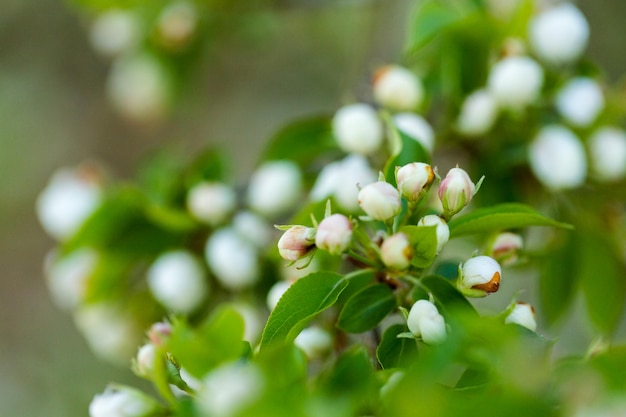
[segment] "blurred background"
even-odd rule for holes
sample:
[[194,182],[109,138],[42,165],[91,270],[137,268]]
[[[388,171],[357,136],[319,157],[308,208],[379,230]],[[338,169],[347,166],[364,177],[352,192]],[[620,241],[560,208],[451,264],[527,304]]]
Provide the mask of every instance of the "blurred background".
[[[103,390],[108,381],[140,383],[127,369],[118,369],[95,358],[73,324],[71,316],[61,312],[51,302],[42,274],[43,257],[54,244],[41,229],[34,215],[34,201],[55,168],[91,158],[101,161],[118,178],[129,178],[143,158],[165,144],[176,144],[189,152],[209,144],[221,145],[234,157],[239,178],[244,178],[254,167],[257,152],[276,129],[293,118],[319,112],[330,113],[368,86],[370,75],[380,65],[400,59],[407,16],[413,2],[408,0],[347,1],[331,6],[314,6],[318,2],[303,1],[265,16],[261,30],[242,35],[220,37],[198,70],[193,72],[187,88],[169,119],[157,126],[145,126],[125,121],[109,106],[105,91],[110,62],[96,54],[89,44],[85,18],[61,0],[1,0],[0,5],[0,267],[0,416],[83,416],[93,395]],[[592,28],[589,55],[603,67],[613,82],[626,70],[626,55],[623,44],[623,23],[626,18],[626,3],[609,0],[578,1]]]

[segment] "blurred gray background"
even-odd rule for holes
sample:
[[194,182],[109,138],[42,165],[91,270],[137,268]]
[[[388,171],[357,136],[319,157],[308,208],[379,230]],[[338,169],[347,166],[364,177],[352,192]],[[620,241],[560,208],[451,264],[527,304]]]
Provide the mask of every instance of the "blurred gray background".
[[[293,117],[318,112],[331,112],[354,92],[365,86],[376,66],[399,59],[410,0],[352,1],[339,8],[311,8],[283,11],[272,20],[272,34],[248,46],[231,40],[218,45],[212,64],[192,81],[196,86],[185,96],[168,122],[152,130],[123,121],[110,107],[104,95],[108,61],[95,55],[88,43],[84,21],[61,0],[1,0],[0,5],[0,268],[0,416],[26,416],[67,417],[87,415],[88,402],[111,381],[135,384],[139,381],[127,370],[115,368],[96,359],[74,327],[72,318],[52,306],[42,277],[42,259],[53,243],[42,231],[34,215],[34,200],[53,170],[59,166],[74,165],[87,158],[101,159],[119,178],[129,177],[141,159],[153,149],[168,143],[185,143],[192,149],[211,143],[224,145],[237,159],[240,178],[252,170],[256,152],[276,129]],[[587,0],[578,2],[590,21],[592,33],[589,55],[603,65],[614,81],[626,68],[626,56],[623,39],[626,3],[609,0]]]

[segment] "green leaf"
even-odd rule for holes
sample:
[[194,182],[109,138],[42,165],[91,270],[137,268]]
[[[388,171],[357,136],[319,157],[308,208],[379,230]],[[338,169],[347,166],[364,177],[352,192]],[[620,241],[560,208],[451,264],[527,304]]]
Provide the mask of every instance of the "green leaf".
[[376,351],[376,356],[383,369],[388,369],[398,367],[407,367],[414,361],[418,354],[417,347],[415,340],[399,337],[398,336],[406,331],[406,326],[402,324],[395,324],[386,329],[383,335],[380,343]]
[[261,340],[261,349],[272,343],[287,340],[293,340],[309,321],[322,311],[332,306],[349,283],[340,275],[330,272],[316,272],[298,280],[286,291],[270,315],[264,329]]
[[350,333],[359,333],[367,331],[373,328],[392,311],[397,307],[397,302],[393,291],[387,286],[383,284],[376,284],[365,288],[352,296],[345,305],[340,314],[337,325],[341,329]]
[[434,1],[422,2],[413,19],[409,30],[407,50],[413,52],[421,48],[436,36],[439,35],[452,28],[466,17],[468,10],[462,10],[442,4],[440,0]]
[[480,208],[460,217],[456,217],[449,222],[450,236],[455,237],[464,236],[479,233],[484,233],[507,229],[519,228],[531,226],[548,226],[572,229],[571,225],[555,221],[542,215],[529,206],[515,203],[507,203],[484,208]]
[[[443,277],[435,275],[430,275],[421,279],[415,292],[423,294],[423,290],[432,295],[437,307],[445,316],[449,316],[458,314],[477,318],[478,314],[470,302],[458,291],[456,287]],[[420,291],[419,287],[423,288]]]
[[399,231],[405,234],[409,239],[414,251],[411,261],[411,264],[416,267],[424,269],[430,266],[436,257],[437,253],[437,241],[436,226],[403,226]]
[[371,269],[361,269],[348,274],[344,276],[344,279],[348,284],[344,290],[343,290],[338,299],[338,304],[343,304],[353,296],[375,282],[375,271]]
[[229,163],[223,152],[213,149],[208,149],[203,152],[194,159],[188,166],[184,175],[185,184],[188,189],[199,182],[208,181],[218,181],[225,182],[231,172]]
[[[327,396],[348,398],[352,404],[352,407],[357,407],[361,404],[368,401],[373,387],[374,378],[374,374],[368,353],[362,345],[356,345],[344,352],[337,360],[330,369],[323,373],[317,385]],[[353,415],[351,413],[341,415]]]

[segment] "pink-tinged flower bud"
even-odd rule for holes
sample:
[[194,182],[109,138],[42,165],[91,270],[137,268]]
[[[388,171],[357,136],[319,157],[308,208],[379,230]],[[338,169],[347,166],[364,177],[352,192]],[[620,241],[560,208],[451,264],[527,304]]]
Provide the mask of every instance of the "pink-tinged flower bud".
[[438,191],[438,195],[442,203],[444,210],[444,215],[448,218],[456,214],[469,204],[475,191],[475,186],[466,171],[458,167],[451,169],[441,183]]
[[236,194],[232,188],[224,184],[216,182],[202,182],[192,187],[187,194],[186,204],[188,209],[192,216],[199,220],[212,226],[215,226],[224,222],[236,207],[237,201]]
[[458,286],[466,295],[480,297],[498,291],[500,285],[501,275],[501,268],[497,261],[490,257],[486,256],[477,256],[466,261],[462,266],[460,270],[461,274],[458,281]]
[[396,174],[396,180],[402,196],[410,202],[418,202],[428,190],[435,178],[435,174],[431,166],[427,164],[419,162],[412,162],[397,169]]
[[326,250],[335,255],[340,254],[347,250],[350,244],[352,237],[352,224],[348,218],[341,214],[335,214],[323,219],[318,226],[315,241],[316,246],[321,249]]
[[358,202],[360,206],[371,219],[386,221],[397,215],[401,209],[400,193],[396,189],[388,183],[383,181],[379,181],[368,185],[361,189],[358,195]]
[[340,148],[349,153],[354,153],[364,155],[368,155],[377,151],[383,143],[384,135],[383,125],[376,112],[372,107],[366,104],[358,103],[342,107],[336,113],[333,119],[333,133]]
[[407,325],[411,333],[416,337],[421,337],[424,342],[428,344],[435,345],[443,343],[446,338],[446,327],[444,319],[439,313],[435,305],[429,301],[425,300],[419,300],[412,306],[407,319]]
[[419,220],[417,226],[428,227],[436,226],[437,246],[437,253],[439,253],[443,247],[448,241],[450,236],[449,227],[446,221],[440,217],[436,215],[427,215]]
[[381,258],[384,264],[388,267],[397,270],[403,270],[409,267],[413,253],[413,249],[407,236],[403,233],[397,233],[391,236],[390,236],[384,240],[381,246]]
[[592,134],[588,142],[590,158],[594,176],[603,181],[614,181],[626,177],[626,132],[621,129],[613,127],[603,127]]
[[172,327],[170,323],[166,322],[157,322],[153,324],[148,332],[148,337],[151,343],[156,346],[163,346],[166,342],[170,336],[172,331]]
[[140,391],[129,387],[122,386],[108,387],[103,393],[95,396],[89,406],[89,417],[143,417],[155,414],[160,408],[159,404],[152,398]]
[[303,351],[309,359],[315,359],[323,357],[330,352],[333,346],[333,339],[331,335],[328,331],[316,326],[312,326],[304,329],[294,340],[294,344]]
[[309,253],[315,244],[316,233],[315,229],[303,226],[293,226],[282,235],[278,242],[279,255],[285,260],[294,261],[299,259]]
[[514,233],[506,232],[498,235],[490,246],[489,249],[489,255],[501,264],[504,265],[509,265],[514,263],[517,261],[519,253],[523,248],[523,238],[519,235]]
[[394,110],[413,110],[423,101],[424,95],[424,90],[421,81],[414,73],[403,67],[395,65],[388,65],[377,70],[373,78],[373,94],[376,101],[384,106]]
[[505,319],[505,323],[514,323],[522,326],[527,328],[532,331],[535,331],[537,326],[535,316],[535,311],[533,306],[529,304],[521,302],[518,302],[515,306],[511,312]]
[[151,343],[147,343],[139,348],[138,352],[135,359],[134,366],[135,371],[138,375],[142,377],[151,378],[154,372],[154,367],[157,356],[157,350],[155,346]]

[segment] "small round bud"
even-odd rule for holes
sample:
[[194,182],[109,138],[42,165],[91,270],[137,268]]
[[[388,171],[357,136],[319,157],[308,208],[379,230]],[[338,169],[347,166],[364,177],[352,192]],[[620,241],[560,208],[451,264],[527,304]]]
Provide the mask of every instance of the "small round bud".
[[400,193],[396,189],[388,183],[383,181],[378,181],[362,188],[358,194],[358,201],[359,205],[371,219],[384,221],[390,219],[398,214],[401,209]]
[[182,48],[189,44],[195,33],[198,21],[197,11],[192,3],[182,1],[178,1],[166,7],[159,15],[156,28],[161,44],[167,48],[174,50]]
[[236,207],[237,199],[234,190],[230,187],[224,184],[215,182],[202,182],[192,187],[188,192],[186,202],[189,212],[197,219],[212,226],[218,225],[224,222]]
[[215,232],[209,239],[205,248],[205,257],[210,269],[214,274],[216,278],[224,288],[235,291],[241,290],[253,286],[258,280],[259,276],[257,254],[255,247],[231,228],[224,228]]
[[414,162],[401,167],[396,170],[396,181],[398,185],[398,188],[405,199],[410,202],[416,202],[420,200],[429,189],[435,179],[435,175],[434,171],[430,165],[419,162]]
[[493,97],[500,106],[517,110],[529,105],[536,101],[539,97],[543,83],[543,72],[541,68],[535,61],[528,57],[524,56],[511,56],[503,59],[495,64],[491,69],[488,80],[488,88]]
[[400,232],[390,236],[384,240],[381,246],[381,258],[384,264],[388,267],[397,270],[403,270],[408,268],[413,254],[413,249],[408,238],[405,234]]
[[147,277],[149,289],[157,301],[171,311],[186,314],[191,313],[199,307],[208,294],[209,289],[204,269],[199,261],[190,252],[183,250],[177,250],[160,255],[148,270]]
[[518,302],[515,306],[511,312],[505,319],[505,323],[514,323],[522,326],[532,331],[535,331],[537,326],[535,316],[535,311],[533,306],[529,304],[521,302]]
[[202,387],[198,393],[198,404],[201,410],[208,415],[216,417],[231,417],[237,415],[241,415],[241,411],[256,400],[262,392],[265,382],[261,373],[254,364],[230,363],[221,366],[213,370],[204,378]]
[[341,214],[334,214],[323,219],[318,226],[315,241],[316,246],[319,248],[327,251],[334,255],[340,254],[346,251],[350,245],[352,237],[352,224],[348,218]]
[[377,70],[374,76],[373,83],[373,93],[375,100],[383,106],[395,110],[412,110],[421,104],[424,94],[424,89],[419,78],[409,70],[403,67],[395,65],[388,65]]
[[157,350],[155,346],[151,343],[147,343],[139,348],[138,352],[135,359],[135,369],[138,375],[147,378],[151,378],[154,372],[154,367],[157,356]]
[[584,16],[577,7],[570,3],[563,3],[538,15],[529,24],[529,40],[533,50],[541,60],[554,65],[568,64],[578,59],[586,47],[589,36],[589,26]]
[[523,240],[520,235],[508,232],[499,234],[490,246],[489,255],[501,264],[504,265],[509,265],[514,263],[517,261],[519,252],[523,249]]
[[349,153],[368,155],[373,153],[379,149],[383,141],[383,126],[375,110],[370,106],[365,104],[357,103],[340,108],[336,113],[332,121],[334,135],[341,149]]
[[172,331],[172,327],[170,323],[166,322],[157,322],[153,323],[148,332],[148,337],[151,343],[155,346],[163,346],[166,342],[170,336]]
[[303,226],[294,226],[284,232],[278,242],[278,249],[281,257],[286,260],[295,261],[306,255],[314,248],[316,237],[316,229]]
[[77,308],[83,301],[86,295],[88,280],[95,270],[99,260],[99,255],[94,249],[88,248],[82,248],[60,257],[56,251],[47,256],[45,268],[46,280],[54,302],[61,308],[68,311]]
[[592,134],[588,142],[591,163],[594,174],[599,180],[606,181],[613,181],[621,179],[626,176],[626,133],[624,130],[612,127],[603,127]]
[[115,388],[109,387],[101,394],[96,395],[91,402],[89,406],[89,417],[143,417],[155,414],[160,408],[159,404],[153,399],[142,392],[129,387],[116,386]]
[[274,161],[266,162],[257,169],[253,174],[250,180],[247,193],[247,200],[250,207],[259,213],[267,217],[273,217],[281,215],[295,207],[301,199],[302,183],[302,176],[299,168],[294,162],[286,161]]
[[442,180],[438,190],[438,195],[442,203],[445,217],[450,217],[456,214],[468,205],[472,198],[475,191],[475,186],[466,171],[457,167],[449,170],[445,178]]
[[439,314],[438,310],[434,304],[427,300],[419,300],[411,307],[407,320],[407,325],[411,333],[417,337],[421,337],[424,342],[431,345],[435,345],[443,343],[446,338],[446,326],[443,317]]
[[95,19],[90,29],[90,42],[94,50],[101,55],[108,57],[114,57],[130,51],[137,45],[141,30],[141,25],[139,20],[135,14],[129,11],[117,9],[112,9],[101,14]]
[[500,285],[501,275],[501,268],[497,261],[490,257],[486,256],[477,256],[466,261],[461,268],[461,275],[459,278],[458,285],[461,290],[475,290],[466,292],[468,295],[483,296],[498,291]]
[[394,123],[398,130],[409,136],[419,143],[429,154],[433,152],[435,141],[435,135],[433,130],[429,123],[422,117],[413,113],[398,113],[393,118]]
[[587,163],[584,148],[579,139],[569,130],[559,125],[552,125],[541,129],[531,144],[529,150],[529,159],[530,167],[536,178],[544,185],[553,190],[576,188],[584,183],[587,171]]
[[482,135],[489,131],[493,126],[498,115],[498,105],[496,101],[487,89],[482,89],[474,92],[465,98],[456,124],[457,131],[468,136],[477,136]]
[[571,80],[561,88],[556,97],[556,106],[560,114],[569,122],[574,126],[583,127],[590,125],[597,117],[604,107],[604,98],[601,88],[595,80],[583,77],[579,77]]
[[301,331],[299,335],[295,338],[294,343],[297,347],[301,349],[309,359],[315,359],[324,357],[325,355],[329,353],[333,346],[333,340],[331,335],[328,331],[316,326],[311,326]]
[[276,306],[283,295],[289,288],[293,283],[286,281],[278,281],[272,286],[268,292],[266,299],[266,303],[269,310],[272,311]]
[[448,242],[450,234],[448,225],[446,221],[439,216],[435,215],[426,215],[419,220],[417,226],[425,227],[429,227],[436,226],[437,246],[437,253],[439,253],[445,244]]

